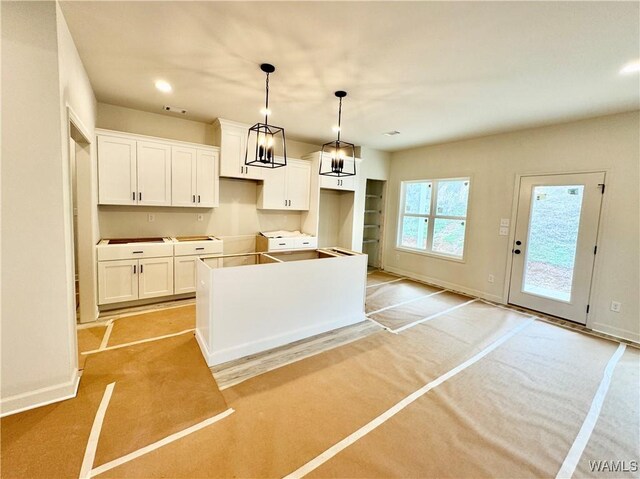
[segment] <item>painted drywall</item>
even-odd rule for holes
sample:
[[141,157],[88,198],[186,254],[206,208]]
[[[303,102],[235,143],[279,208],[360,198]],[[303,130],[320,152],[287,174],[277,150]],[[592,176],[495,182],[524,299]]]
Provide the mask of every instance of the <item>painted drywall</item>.
[[[280,229],[297,230],[301,228],[301,212],[256,210],[257,186],[256,181],[220,178],[220,204],[218,208],[210,209],[104,206],[99,207],[100,234],[105,237],[167,236],[209,234],[226,237],[253,235],[258,232]],[[208,144],[212,144],[212,125],[189,120],[99,103],[97,127],[164,138]],[[292,157],[299,157],[320,148],[316,145],[287,140],[288,154]],[[153,222],[148,221],[148,214],[156,215]],[[239,243],[250,247],[249,243],[245,241]],[[198,221],[198,215],[202,215],[202,220]]]
[[2,238],[2,366],[2,414],[39,403],[58,400],[74,393],[77,382],[75,335],[69,334],[75,321],[73,297],[69,292],[69,277],[72,258],[69,239],[70,205],[66,202],[69,187],[68,160],[63,157],[61,97],[58,50],[56,2],[2,2],[0,6],[2,20]]
[[[500,218],[514,218],[513,203],[516,174],[537,174],[607,170],[607,190],[604,196],[603,211],[588,327],[636,341],[640,341],[639,278],[639,174],[640,152],[640,112],[631,112],[575,122],[396,152],[392,154],[388,195],[388,218],[384,256],[385,268],[408,274],[498,301],[505,301],[508,260],[511,249],[508,236],[498,236]],[[471,180],[465,259],[462,263],[396,250],[396,239],[400,181],[406,180],[455,177],[470,176]],[[611,300],[622,302],[622,309],[618,314],[610,311]],[[496,277],[493,285],[488,282],[489,273]]]
[[[97,104],[90,82],[76,48],[59,4],[56,4],[60,97],[63,167],[64,203],[70,204],[73,190],[68,187],[69,167],[72,156],[77,160],[78,183],[76,191],[78,209],[77,254],[80,295],[80,322],[94,321],[97,317],[97,283],[95,245],[99,239],[97,204],[97,160],[95,147],[93,143]],[[67,231],[67,257],[72,257],[72,236],[70,210],[66,208],[64,220]],[[68,264],[69,275],[68,292],[75,305],[75,290],[73,278],[73,264]],[[72,134],[69,124],[70,117],[77,124]],[[74,322],[71,326],[70,335],[76,338]],[[70,134],[77,137],[74,145],[69,143]],[[84,135],[82,139],[78,137],[79,131]],[[72,145],[76,151],[69,151]],[[75,317],[75,309],[70,313]]]
[[365,219],[364,212],[366,200],[365,196],[367,179],[381,180],[385,181],[389,179],[391,154],[389,153],[365,147],[360,147],[358,154],[362,161],[358,165],[358,186],[356,192],[354,207],[354,215],[352,248],[357,251],[362,252],[363,227]]

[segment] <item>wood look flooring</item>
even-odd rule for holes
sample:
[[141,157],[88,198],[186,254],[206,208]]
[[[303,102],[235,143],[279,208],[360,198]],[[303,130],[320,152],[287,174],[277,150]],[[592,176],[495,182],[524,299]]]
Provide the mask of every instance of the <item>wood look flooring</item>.
[[[574,468],[577,477],[612,477],[590,471],[589,460],[635,461],[640,447],[640,380],[640,353],[571,323],[500,305],[381,271],[369,271],[366,295],[367,321],[208,369],[194,337],[195,309],[192,299],[161,306],[112,311],[97,324],[78,326],[78,345],[83,375],[76,398],[3,418],[0,422],[2,478],[130,477],[140,478],[159,477],[553,477],[562,468]],[[611,383],[591,435],[585,439],[585,450],[567,466],[570,451],[608,370]],[[89,435],[108,384],[113,388],[97,443],[90,456]]]

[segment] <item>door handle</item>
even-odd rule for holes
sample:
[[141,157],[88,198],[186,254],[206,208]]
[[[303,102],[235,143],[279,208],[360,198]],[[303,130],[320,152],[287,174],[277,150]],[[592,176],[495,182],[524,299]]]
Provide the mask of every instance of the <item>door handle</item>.
[[521,252],[521,250],[520,249],[517,249],[513,250],[513,254],[514,253],[519,255]]

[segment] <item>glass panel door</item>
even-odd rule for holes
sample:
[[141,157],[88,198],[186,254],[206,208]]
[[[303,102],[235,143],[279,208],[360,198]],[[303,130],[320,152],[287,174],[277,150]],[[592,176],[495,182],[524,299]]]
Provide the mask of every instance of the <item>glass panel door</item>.
[[584,174],[565,174],[521,178],[514,242],[511,280],[509,294],[509,302],[534,310],[586,324],[589,297],[602,195],[601,188],[605,177],[604,173],[588,173]]

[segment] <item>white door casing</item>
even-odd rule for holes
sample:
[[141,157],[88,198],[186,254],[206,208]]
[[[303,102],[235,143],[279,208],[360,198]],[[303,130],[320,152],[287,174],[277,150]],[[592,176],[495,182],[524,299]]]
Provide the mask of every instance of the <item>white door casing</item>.
[[514,240],[512,247],[513,255],[509,293],[509,303],[581,323],[586,325],[587,313],[595,256],[605,172],[566,174],[521,177]]

